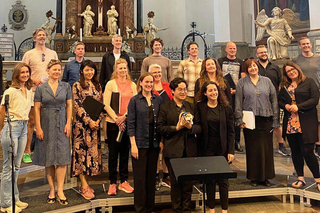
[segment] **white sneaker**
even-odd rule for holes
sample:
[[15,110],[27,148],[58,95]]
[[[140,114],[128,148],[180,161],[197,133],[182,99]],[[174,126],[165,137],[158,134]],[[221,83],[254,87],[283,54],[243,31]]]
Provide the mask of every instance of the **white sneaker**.
[[20,201],[18,201],[16,202],[16,206],[17,206],[22,209],[24,209],[28,207],[28,203]]
[[[13,213],[13,211],[12,206],[5,208],[1,207],[1,212],[12,213]],[[22,211],[23,210],[16,205],[15,208],[15,213],[18,213]]]

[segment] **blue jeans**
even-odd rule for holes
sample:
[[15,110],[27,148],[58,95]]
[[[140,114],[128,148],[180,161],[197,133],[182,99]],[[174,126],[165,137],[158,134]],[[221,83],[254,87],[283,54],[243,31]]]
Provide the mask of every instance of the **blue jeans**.
[[[6,208],[12,206],[12,172],[11,153],[8,153],[8,151],[11,151],[11,141],[8,124],[5,124],[1,132],[1,140],[3,152],[3,166],[1,182],[0,199],[0,207]],[[12,131],[12,138],[14,142],[15,167],[14,170],[14,187],[15,201],[19,201],[19,193],[17,185],[17,181],[20,167],[25,148],[27,141],[27,121],[11,121]]]

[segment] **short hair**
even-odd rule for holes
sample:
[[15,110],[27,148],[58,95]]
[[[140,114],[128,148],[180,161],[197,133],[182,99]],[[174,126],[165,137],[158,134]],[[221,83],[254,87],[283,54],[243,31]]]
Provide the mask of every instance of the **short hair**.
[[256,47],[256,51],[261,48],[268,48],[264,45],[259,45]]
[[271,15],[274,16],[274,12],[275,10],[279,10],[280,11],[280,15],[278,16],[282,17],[283,13],[284,12],[280,9],[282,8],[276,7],[274,7],[271,11]]
[[74,45],[73,52],[74,52],[77,47],[77,46],[82,45],[83,45],[84,49],[85,48],[85,44],[82,42],[78,42]]
[[25,85],[27,89],[31,89],[33,85],[31,78],[31,70],[30,66],[25,63],[21,62],[19,62],[14,66],[12,76],[12,81],[10,87],[12,87],[18,89],[20,88],[20,82],[19,77],[20,79],[21,68],[26,67],[28,68],[29,72],[29,78]]
[[311,41],[309,37],[303,36],[305,37],[301,37],[299,40],[299,45],[301,45],[301,40],[308,39],[310,41]]
[[142,73],[139,78],[137,82],[136,89],[137,89],[137,93],[143,92],[142,91],[141,82],[143,81],[145,77],[150,76],[153,78],[154,81],[154,77],[148,72],[144,72],[146,73]]
[[41,31],[43,31],[46,35],[47,37],[47,33],[45,32],[43,28],[39,28],[35,29],[32,33],[33,37],[34,40],[36,38],[37,34]]
[[208,100],[207,96],[203,94],[207,92],[207,87],[212,84],[215,85],[218,91],[218,103],[223,106],[225,106],[229,105],[229,102],[224,92],[215,82],[211,81],[206,81],[203,85],[200,90],[200,96],[199,100],[207,102]]
[[154,68],[159,68],[161,72],[162,70],[162,69],[160,65],[158,64],[151,64],[148,69],[148,73],[149,72]]
[[291,61],[287,61],[283,66],[282,75],[282,80],[280,84],[281,87],[284,86],[288,87],[292,82],[292,80],[287,76],[286,67],[289,66],[294,67],[298,72],[298,78],[297,85],[298,85],[306,79],[306,78],[301,69],[299,66]]
[[80,86],[85,89],[89,88],[88,87],[88,86],[85,82],[85,80],[83,72],[84,68],[87,66],[94,69],[94,75],[91,81],[95,87],[97,91],[101,92],[100,91],[102,90],[97,77],[98,74],[96,66],[93,61],[89,60],[86,60],[81,64],[80,69],[80,78],[79,83],[80,81]]
[[248,58],[250,59],[245,60],[242,66],[243,71],[247,74],[248,74],[248,68],[252,65],[250,64],[254,63],[258,66],[256,67],[259,67],[259,65],[256,59],[252,58]]
[[184,79],[180,77],[177,77],[175,78],[171,81],[169,86],[172,91],[176,91],[175,90],[178,86],[180,83],[185,83],[186,85],[186,89],[188,86],[188,85],[185,79]]
[[157,37],[158,38],[154,38],[150,43],[150,48],[152,49],[155,42],[157,41],[158,42],[163,46],[164,46],[163,40],[161,38]]
[[199,48],[199,45],[195,42],[191,42],[187,45],[187,49],[189,52],[190,46],[194,44],[195,45]]
[[56,59],[51,59],[47,65],[47,69],[49,70],[52,66],[57,65],[58,65],[62,66],[61,61]]
[[113,42],[115,38],[121,37],[122,40],[122,36],[118,34],[116,34],[112,36],[112,42]]
[[127,70],[127,79],[131,81],[131,76],[130,78],[128,64],[126,60],[122,58],[120,58],[117,60],[116,61],[114,65],[113,72],[111,76],[110,80],[117,78],[118,78],[118,73],[117,75],[116,69],[119,64],[126,64],[128,72]]

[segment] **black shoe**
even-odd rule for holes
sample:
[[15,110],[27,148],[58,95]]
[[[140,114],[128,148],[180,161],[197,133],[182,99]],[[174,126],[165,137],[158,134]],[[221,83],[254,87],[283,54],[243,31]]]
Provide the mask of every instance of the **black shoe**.
[[256,180],[251,180],[250,183],[250,185],[255,187],[258,186],[258,181]]
[[317,147],[317,145],[314,151],[315,155],[319,158],[320,158],[320,147]]
[[263,185],[267,186],[268,187],[272,186],[271,185],[271,184],[268,180],[264,180],[266,181],[263,181]]
[[243,152],[244,151],[241,146],[240,143],[240,141],[235,141],[235,150],[239,152]]

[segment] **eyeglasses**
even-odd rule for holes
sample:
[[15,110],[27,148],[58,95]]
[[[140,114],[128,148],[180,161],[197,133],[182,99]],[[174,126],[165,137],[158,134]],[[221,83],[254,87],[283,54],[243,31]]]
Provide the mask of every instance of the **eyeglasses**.
[[45,60],[45,54],[43,52],[42,57],[42,62],[46,61]]
[[180,92],[186,92],[187,90],[187,88],[181,89],[183,88],[177,88],[177,91]]

